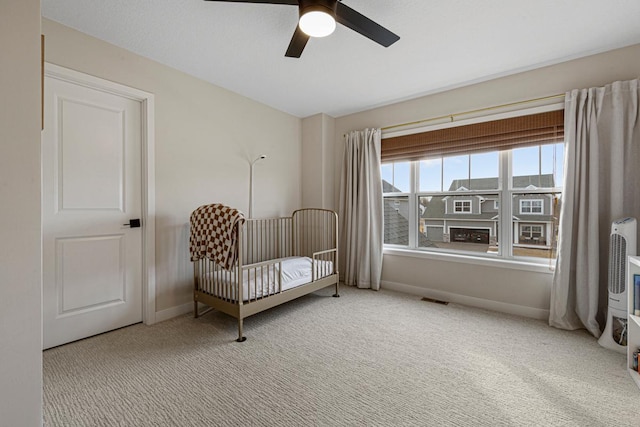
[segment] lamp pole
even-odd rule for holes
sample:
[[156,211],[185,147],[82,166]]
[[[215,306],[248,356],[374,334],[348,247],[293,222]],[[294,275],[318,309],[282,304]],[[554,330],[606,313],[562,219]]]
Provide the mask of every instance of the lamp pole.
[[253,170],[254,164],[261,160],[266,158],[267,156],[263,154],[250,163],[250,173],[249,194],[249,218],[252,218],[253,202]]

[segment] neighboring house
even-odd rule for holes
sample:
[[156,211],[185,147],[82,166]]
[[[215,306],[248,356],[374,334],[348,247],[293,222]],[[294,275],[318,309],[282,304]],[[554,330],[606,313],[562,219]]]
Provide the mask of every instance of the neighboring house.
[[[482,195],[466,193],[470,190],[490,191],[498,189],[498,178],[481,178],[475,179],[454,180],[447,191],[460,193],[460,195],[430,196],[420,198],[421,211],[420,222],[420,229],[430,241],[478,243],[496,245],[498,241],[499,203],[498,193],[494,195],[488,194]],[[553,212],[558,212],[559,197],[551,194],[515,194],[513,198],[512,215],[514,239],[514,246],[544,248],[550,248],[556,219]],[[514,188],[530,189],[539,188],[554,188],[553,174],[545,175],[519,176],[514,177]]]
[[[492,244],[497,244],[498,221],[497,196],[491,197],[467,194],[458,196],[428,196],[419,198],[422,212],[420,219],[420,227],[431,241],[448,242],[458,242]],[[462,192],[467,191],[466,187],[462,187],[456,190]]]

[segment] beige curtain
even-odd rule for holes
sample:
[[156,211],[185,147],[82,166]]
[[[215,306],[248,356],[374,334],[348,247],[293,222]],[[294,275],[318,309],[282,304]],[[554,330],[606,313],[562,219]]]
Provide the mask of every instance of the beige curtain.
[[340,270],[343,282],[347,285],[379,290],[382,266],[383,221],[382,187],[380,169],[381,129],[366,129],[362,131],[354,131],[345,136],[345,146],[342,172],[339,210],[340,218]]
[[565,179],[560,221],[558,254],[552,288],[549,325],[565,329],[585,328],[597,338],[605,326],[608,295],[608,252],[611,221],[628,216],[640,219],[640,130],[640,80],[636,80],[618,82],[602,87],[571,91],[566,94],[565,105],[565,133],[567,145],[565,163]]

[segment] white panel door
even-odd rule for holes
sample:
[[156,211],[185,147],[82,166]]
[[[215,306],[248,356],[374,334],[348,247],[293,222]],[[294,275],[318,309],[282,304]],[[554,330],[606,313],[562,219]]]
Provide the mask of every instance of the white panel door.
[[140,219],[142,211],[141,174],[141,103],[112,93],[47,76],[45,80],[45,128],[42,135],[43,198],[43,349],[52,347],[142,321],[142,229],[128,226],[131,219]]

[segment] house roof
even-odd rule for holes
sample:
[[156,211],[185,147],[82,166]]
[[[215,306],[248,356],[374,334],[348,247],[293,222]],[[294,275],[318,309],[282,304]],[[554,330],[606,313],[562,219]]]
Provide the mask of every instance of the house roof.
[[402,191],[383,179],[382,181],[383,193],[401,193]]
[[[452,181],[448,191],[456,191],[463,188],[470,190],[496,190],[498,187],[498,177],[491,177],[489,178],[457,179]],[[513,188],[526,188],[530,186],[534,186],[538,188],[554,188],[554,179],[553,174],[544,174],[540,175],[513,176]]]
[[552,220],[554,216],[550,215],[541,215],[519,214],[517,212],[514,216],[514,220],[518,222],[524,222],[522,223],[531,222],[547,222]]

